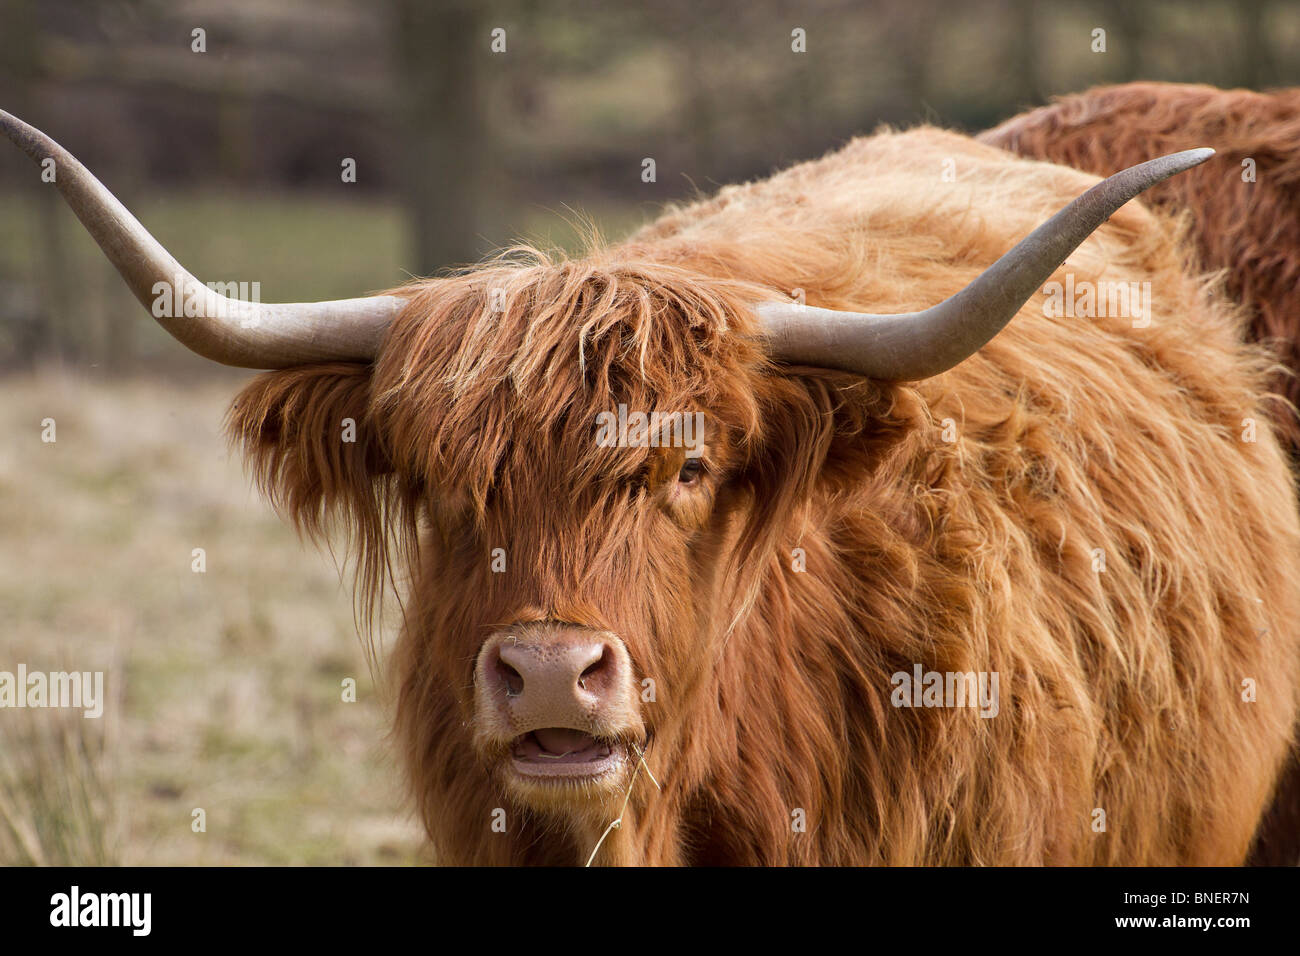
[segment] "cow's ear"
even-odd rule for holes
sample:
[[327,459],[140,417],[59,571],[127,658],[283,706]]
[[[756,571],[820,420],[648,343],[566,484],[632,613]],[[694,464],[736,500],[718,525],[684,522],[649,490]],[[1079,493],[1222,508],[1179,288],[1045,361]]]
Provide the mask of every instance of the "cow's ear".
[[782,536],[808,501],[818,494],[849,494],[858,490],[916,429],[915,419],[924,412],[910,389],[831,371],[800,369],[771,377],[762,397],[762,434],[739,478],[751,490],[753,507],[736,553],[743,556],[756,549],[762,554],[783,543]]
[[376,480],[391,471],[370,416],[371,366],[346,363],[331,363],[271,372],[257,378],[239,394],[227,416],[227,430],[233,444],[242,452],[263,492],[305,532],[315,535],[323,531],[331,518],[369,526],[380,506],[376,499]]
[[872,474],[878,463],[913,432],[924,411],[908,388],[875,382],[838,372],[806,369],[775,377],[763,406],[763,438],[754,475],[766,496],[785,498],[793,505],[820,488],[829,492],[860,486],[864,476]]
[[827,424],[823,455],[816,479],[824,492],[836,493],[859,489],[865,477],[876,475],[879,468],[895,455],[901,445],[914,441],[929,422],[926,407],[914,389],[902,385],[864,380],[829,371],[799,379],[800,385],[819,410],[821,420]]

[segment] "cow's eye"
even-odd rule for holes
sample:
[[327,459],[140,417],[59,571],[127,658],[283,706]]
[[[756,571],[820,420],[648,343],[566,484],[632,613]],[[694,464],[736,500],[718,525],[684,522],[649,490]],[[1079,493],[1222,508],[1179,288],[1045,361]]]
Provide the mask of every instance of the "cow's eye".
[[692,484],[696,483],[703,472],[703,463],[701,459],[697,458],[693,458],[686,461],[679,472],[678,479],[679,483],[686,484]]

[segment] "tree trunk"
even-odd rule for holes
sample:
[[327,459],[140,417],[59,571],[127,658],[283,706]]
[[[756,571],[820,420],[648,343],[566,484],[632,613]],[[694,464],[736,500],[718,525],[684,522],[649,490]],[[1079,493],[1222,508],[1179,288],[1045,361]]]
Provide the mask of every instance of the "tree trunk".
[[394,21],[398,71],[398,116],[401,123],[403,194],[414,237],[414,270],[418,274],[430,275],[441,267],[474,261],[479,256],[479,171],[483,158],[483,127],[478,99],[478,65],[485,55],[509,56],[509,46],[506,53],[489,54],[490,26],[483,23],[472,0],[453,0],[441,5],[414,0],[397,0]]

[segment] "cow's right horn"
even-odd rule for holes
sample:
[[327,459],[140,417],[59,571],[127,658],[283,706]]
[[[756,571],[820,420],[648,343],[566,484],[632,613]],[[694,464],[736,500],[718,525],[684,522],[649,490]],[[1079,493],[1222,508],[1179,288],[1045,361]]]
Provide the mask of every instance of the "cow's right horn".
[[842,311],[777,302],[760,304],[757,311],[773,357],[791,363],[844,370],[883,381],[917,381],[950,369],[980,349],[1001,330],[1074,249],[1125,202],[1168,177],[1194,167],[1214,155],[1214,149],[1200,148],[1175,153],[1130,167],[1093,186],[1018,243],[960,292],[922,312],[880,315]]
[[405,302],[390,295],[311,303],[267,304],[240,301],[216,293],[187,272],[77,159],[39,130],[0,109],[0,130],[39,164],[54,160],[54,184],[139,300],[169,333],[196,353],[218,362],[239,367],[269,369],[330,360],[370,360],[377,356],[384,333]]

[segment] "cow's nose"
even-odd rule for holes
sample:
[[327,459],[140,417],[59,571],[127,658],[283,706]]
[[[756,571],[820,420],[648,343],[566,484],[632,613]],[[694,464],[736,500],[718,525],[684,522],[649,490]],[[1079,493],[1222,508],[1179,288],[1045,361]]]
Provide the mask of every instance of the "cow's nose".
[[579,640],[572,642],[559,641],[540,645],[523,645],[504,641],[499,647],[497,658],[499,678],[505,683],[507,696],[519,697],[525,694],[546,696],[588,692],[588,682],[594,680],[605,666],[606,646],[603,642]]
[[613,635],[572,627],[542,627],[521,634],[505,633],[491,636],[480,651],[475,676],[492,709],[519,731],[541,727],[586,727],[605,723],[629,704],[630,662],[622,643]]

